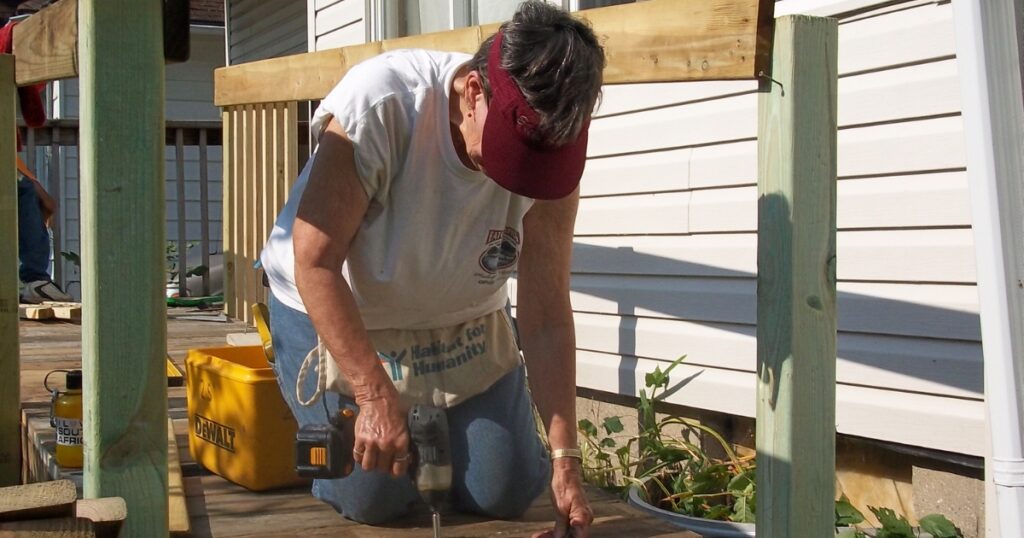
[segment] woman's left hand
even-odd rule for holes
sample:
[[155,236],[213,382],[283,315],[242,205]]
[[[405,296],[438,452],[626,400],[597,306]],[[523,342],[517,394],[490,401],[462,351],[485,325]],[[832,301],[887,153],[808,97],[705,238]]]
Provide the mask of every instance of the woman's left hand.
[[587,538],[588,530],[593,520],[593,513],[583,488],[581,476],[580,462],[574,458],[564,457],[553,460],[553,470],[551,486],[552,503],[555,510],[555,524],[554,529],[535,534],[532,538]]

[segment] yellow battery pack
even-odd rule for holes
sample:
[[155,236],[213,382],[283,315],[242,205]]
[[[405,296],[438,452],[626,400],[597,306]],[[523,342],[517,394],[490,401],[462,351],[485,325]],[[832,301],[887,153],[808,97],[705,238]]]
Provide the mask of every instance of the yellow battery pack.
[[221,348],[191,349],[186,358],[188,416],[189,420],[189,449],[194,460],[212,472],[251,490],[258,491],[299,484],[308,480],[298,476],[295,469],[295,444],[297,424],[281,395],[274,373],[267,360],[262,346],[230,346]]

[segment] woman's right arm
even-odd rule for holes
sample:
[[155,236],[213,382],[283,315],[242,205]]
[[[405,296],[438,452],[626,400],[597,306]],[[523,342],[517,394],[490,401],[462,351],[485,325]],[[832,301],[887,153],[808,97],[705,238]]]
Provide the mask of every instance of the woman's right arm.
[[407,472],[409,443],[405,412],[401,407],[398,393],[380,361],[366,331],[350,287],[342,274],[341,268],[369,205],[369,201],[357,175],[353,145],[337,120],[332,118],[319,139],[319,145],[293,228],[296,282],[299,294],[315,329],[337,362],[340,370],[351,387],[360,410],[356,423],[355,452],[363,452],[361,463],[365,470],[376,469],[399,476]]

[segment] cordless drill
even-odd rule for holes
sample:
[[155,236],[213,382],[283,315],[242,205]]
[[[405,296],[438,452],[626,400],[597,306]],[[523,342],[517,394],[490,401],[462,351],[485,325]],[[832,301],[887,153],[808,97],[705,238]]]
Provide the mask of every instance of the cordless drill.
[[[445,503],[452,479],[452,471],[449,430],[445,411],[435,407],[417,404],[410,409],[407,423],[413,448],[416,452],[416,461],[409,468],[421,496],[432,510],[432,522],[435,538],[440,536],[440,511]],[[348,407],[331,417],[329,424],[317,424],[302,426],[296,434],[296,469],[300,476],[318,479],[330,479],[343,478],[352,472],[354,463],[353,458],[355,412]]]
[[430,508],[432,513],[433,534],[435,538],[440,538],[440,512],[446,500],[452,481],[452,467],[450,449],[450,435],[445,411],[434,407],[416,404],[410,411],[408,417],[408,425],[411,441],[417,452],[417,464],[415,470],[415,481],[420,495]]

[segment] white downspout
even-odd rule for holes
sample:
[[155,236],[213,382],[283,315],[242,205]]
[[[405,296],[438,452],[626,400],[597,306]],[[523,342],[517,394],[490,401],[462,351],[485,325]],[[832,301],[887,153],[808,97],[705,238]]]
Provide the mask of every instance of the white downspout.
[[1024,388],[1024,209],[1024,94],[1022,88],[1021,2],[1017,0],[953,0],[959,75],[961,83],[973,227],[975,238],[984,358],[986,403],[991,427],[992,452],[986,466],[995,486],[997,506],[987,506],[987,510],[998,509],[1000,535],[1005,538],[1024,536]]

